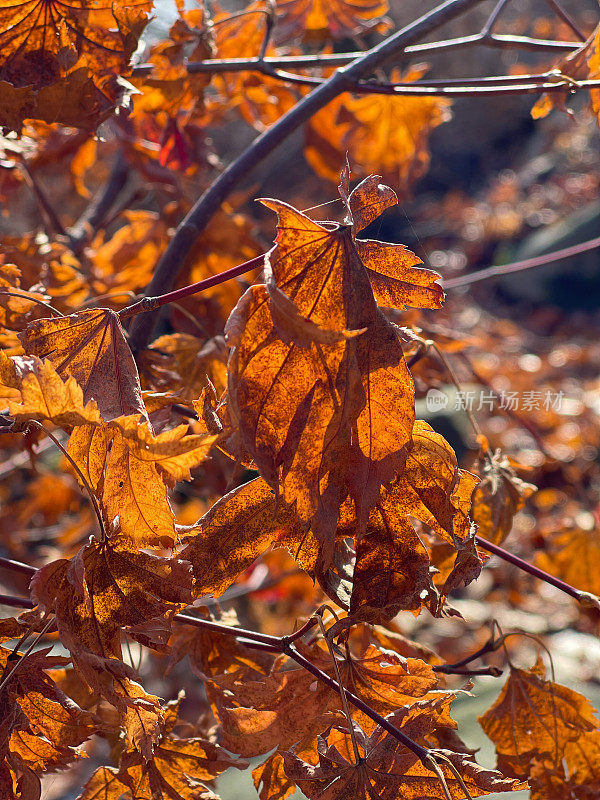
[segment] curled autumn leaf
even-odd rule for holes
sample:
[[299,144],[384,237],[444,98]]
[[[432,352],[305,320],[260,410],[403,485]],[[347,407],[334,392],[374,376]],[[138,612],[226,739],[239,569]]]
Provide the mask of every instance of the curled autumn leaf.
[[56,319],[43,319],[30,324],[20,338],[26,353],[51,360],[60,376],[72,375],[83,389],[84,401],[95,400],[103,420],[109,421],[121,415],[136,414],[146,415],[136,366],[117,314],[109,309],[92,309]]
[[5,361],[5,369],[1,380],[9,385],[1,390],[5,394],[6,388],[13,389],[20,398],[8,401],[8,412],[18,424],[25,424],[30,420],[48,421],[67,428],[89,424],[94,425],[100,423],[100,417],[96,403],[91,399],[84,400],[83,392],[74,377],[66,375],[64,380],[49,361],[43,361],[35,357],[16,357],[9,363]]
[[546,680],[543,662],[539,659],[533,668],[524,670],[512,667],[506,683],[497,701],[478,720],[488,737],[494,742],[498,756],[498,766],[504,773],[523,778],[527,777],[533,760],[547,758],[555,765],[559,765],[564,755],[566,744],[599,727],[593,708],[587,699],[577,692],[554,682]]
[[118,769],[101,767],[91,777],[78,800],[91,800],[95,798],[145,798],[156,797],[183,800],[209,800],[216,797],[202,781],[210,781],[229,768],[245,769],[248,763],[234,758],[216,744],[199,737],[184,738],[176,735],[173,730],[178,720],[177,714],[183,693],[178,699],[163,706],[164,720],[163,731],[150,759],[146,759],[136,749],[128,749],[121,756]]
[[[317,748],[319,759],[318,765],[306,763],[291,751],[284,755],[285,772],[311,800],[331,800],[335,798],[350,797],[365,800],[375,797],[392,799],[400,796],[409,799],[447,800],[448,795],[436,774],[405,747],[401,749],[379,727],[369,736],[354,722],[354,736],[359,748],[360,761],[356,762],[348,746],[347,737],[341,739],[329,730],[319,737]],[[465,754],[441,750],[441,754],[450,761],[473,797],[524,788],[524,784],[505,778],[498,772],[481,767]],[[452,799],[464,800],[464,790],[454,773],[442,766],[447,788]]]
[[192,581],[189,564],[175,558],[169,559],[130,549],[127,542],[115,537],[109,540],[91,541],[71,560],[62,559],[49,564],[37,572],[32,582],[32,595],[41,606],[55,613],[61,641],[70,650],[74,665],[87,684],[118,708],[130,739],[148,756],[151,752],[158,733],[161,714],[156,698],[148,694],[138,685],[136,672],[121,660],[121,636],[124,629],[148,646],[159,647],[167,641],[172,616],[191,601]]
[[[284,315],[275,310],[268,286],[253,286],[242,298],[228,321],[226,332],[233,349],[229,367],[228,411],[232,420],[239,423],[239,434],[244,450],[253,458],[266,482],[279,489],[287,503],[295,503],[300,518],[310,524],[321,544],[321,567],[324,571],[331,563],[337,517],[335,510],[349,493],[355,505],[359,524],[364,525],[382,484],[389,483],[404,464],[413,426],[413,386],[396,332],[378,308],[369,281],[369,268],[376,272],[381,284],[391,287],[396,279],[435,282],[435,274],[407,265],[405,248],[388,244],[382,271],[367,243],[355,241],[351,225],[319,224],[284,203],[263,201],[279,215],[279,232],[276,245],[267,257],[269,284],[287,297],[287,308],[294,306],[294,320],[303,320],[301,342],[296,341],[298,323],[288,325]],[[424,296],[416,290],[414,305],[439,306],[441,293]],[[324,342],[327,334],[342,336],[339,341]],[[379,190],[372,186],[373,203],[379,203]]]
[[526,498],[536,491],[536,487],[518,478],[508,459],[498,452],[490,460],[486,460],[483,466],[483,478],[477,487],[473,495],[471,514],[481,536],[496,544],[501,544],[511,532],[514,516],[523,507]]

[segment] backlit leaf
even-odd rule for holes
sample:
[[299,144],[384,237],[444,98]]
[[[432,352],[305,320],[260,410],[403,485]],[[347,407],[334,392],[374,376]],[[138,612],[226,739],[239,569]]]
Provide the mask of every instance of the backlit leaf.
[[169,500],[166,487],[154,463],[137,458],[135,453],[124,436],[116,429],[112,442],[106,466],[102,499],[108,517],[111,522],[118,517],[121,533],[138,547],[149,546],[171,546],[175,539],[174,516]]
[[549,757],[555,765],[560,763],[566,744],[597,728],[598,722],[594,715],[594,711],[588,700],[580,694],[566,687],[545,679],[543,663],[539,660],[533,669],[523,670],[512,667],[507,681],[498,699],[478,720],[486,734],[495,744],[500,768],[507,774],[525,778],[528,774],[532,758]]
[[498,453],[494,455],[491,462],[486,459],[483,469],[483,478],[474,492],[471,514],[481,536],[496,544],[501,544],[511,531],[515,514],[523,507],[525,501],[537,488],[518,478],[507,459]]
[[[438,777],[413,754],[405,748],[381,747],[381,729],[377,730],[368,738],[356,724],[355,731],[361,755],[360,763],[353,763],[351,754],[342,753],[324,737],[319,737],[318,751],[319,762],[316,766],[303,761],[291,752],[284,754],[285,772],[311,800],[335,800],[350,796],[359,800],[371,800],[375,797],[391,800],[401,797],[405,800],[446,800],[447,796]],[[452,763],[460,774],[472,797],[524,788],[524,784],[505,778],[498,772],[485,769],[466,756],[452,751],[441,751]],[[464,800],[464,792],[460,784],[447,767],[442,767],[451,797],[456,800]],[[385,741],[390,743],[389,735]]]
[[[347,152],[355,169],[361,174],[380,173],[393,185],[400,184],[404,194],[416,179],[425,172],[429,163],[428,136],[431,131],[450,118],[447,98],[398,96],[371,94],[352,96],[343,93],[312,117],[307,129],[305,156],[315,171],[321,176],[335,182],[345,163]],[[421,68],[412,68],[404,76],[395,71],[391,77],[396,81],[412,82],[421,78],[425,70]]]
[[148,757],[151,753],[158,729],[160,714],[156,698],[146,693],[135,681],[136,672],[121,661],[121,635],[124,627],[149,646],[160,646],[168,639],[171,616],[191,601],[191,576],[188,564],[175,558],[169,559],[127,549],[123,541],[116,537],[110,540],[89,542],[71,561],[61,560],[50,564],[38,571],[32,583],[32,594],[43,607],[54,609],[62,642],[70,651],[75,666],[90,687],[98,691],[119,709],[130,740]]
[[21,393],[20,402],[8,401],[9,414],[19,423],[25,423],[29,420],[49,421],[61,426],[69,427],[101,422],[96,403],[90,398],[84,398],[83,392],[74,377],[66,375],[63,379],[57,372],[51,363],[34,357],[30,358],[16,357],[13,363],[15,371],[15,387]]
[[[194,526],[180,531],[188,543],[181,553],[181,558],[192,564],[198,595],[213,594],[218,597],[235,581],[236,577],[254,562],[270,545],[293,539],[301,542],[306,529],[292,509],[277,500],[263,479],[255,479],[224,495]],[[218,549],[214,545],[215,540],[219,542]]]
[[[299,517],[310,523],[321,543],[323,565],[329,565],[332,554],[332,536],[336,521],[333,511],[349,493],[355,503],[360,525],[365,523],[369,508],[376,502],[381,484],[389,482],[404,463],[413,425],[413,386],[396,332],[377,307],[369,282],[367,269],[378,267],[367,254],[363,264],[349,226],[320,225],[286,204],[263,201],[279,214],[279,233],[276,246],[266,257],[267,286],[253,286],[244,296],[228,320],[227,335],[234,348],[230,361],[229,413],[239,424],[241,441],[246,451],[253,457],[263,477],[274,489],[279,483],[286,503],[295,502]],[[280,305],[278,291],[285,294],[305,323],[302,343],[297,343],[298,326],[276,310]],[[400,275],[405,274],[404,250],[391,245],[386,274],[391,277],[394,259]],[[416,293],[415,304],[419,305],[423,299]]]
[[93,309],[79,312],[67,317],[40,320],[30,324],[20,338],[26,353],[50,359],[60,376],[72,375],[83,389],[84,402],[94,399],[102,417],[107,421],[119,416],[138,413],[145,415],[137,370],[117,314],[109,309]]
[[388,10],[387,0],[357,0],[351,3],[344,0],[336,0],[330,3],[325,3],[320,0],[279,0],[276,5],[278,16],[276,33],[280,39],[302,36],[310,40],[327,40],[329,36],[336,38],[342,38],[373,29],[383,32],[389,26],[389,21],[384,16]]

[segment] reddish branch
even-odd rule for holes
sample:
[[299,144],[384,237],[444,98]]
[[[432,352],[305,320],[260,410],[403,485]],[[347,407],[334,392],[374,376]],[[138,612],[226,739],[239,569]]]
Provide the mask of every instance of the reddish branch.
[[[491,267],[472,273],[440,281],[444,289],[453,289],[514,273],[543,266],[596,249],[600,247],[600,236],[579,244],[544,255],[522,261]],[[155,309],[167,304],[198,293],[258,268],[263,265],[264,256],[262,255],[210,277],[157,297],[147,297],[121,310],[118,315],[124,320]],[[174,405],[173,409],[186,416],[196,416],[193,411],[182,406]]]
[[476,543],[483,549],[499,557],[503,560],[515,566],[533,576],[555,587],[580,602],[588,594],[577,589],[513,554],[501,547],[477,535],[476,536]]
[[155,310],[164,305],[203,291],[258,268],[262,268],[264,261],[264,256],[260,255],[248,261],[210,277],[157,297],[146,297],[134,304],[123,309],[119,313],[121,320],[136,316],[142,313]]
[[[149,304],[139,310],[153,310],[159,307],[155,300],[172,287],[181,266],[193,244],[227,196],[268,155],[296,129],[337,96],[346,91],[381,94],[422,96],[439,95],[452,97],[534,93],[573,90],[573,84],[549,74],[476,78],[454,81],[423,81],[412,84],[403,83],[391,84],[364,82],[364,78],[400,53],[440,52],[454,48],[480,45],[545,50],[572,51],[580,45],[576,42],[561,42],[495,34],[491,31],[506,4],[501,0],[479,34],[421,45],[417,42],[439,27],[477,4],[481,0],[448,0],[440,6],[365,53],[316,56],[294,56],[271,59],[260,56],[255,59],[209,60],[188,65],[189,72],[255,71],[289,82],[315,86],[314,90],[283,116],[228,167],[198,201],[181,223],[159,263],[146,293]],[[156,318],[147,316],[133,321],[131,332],[131,345],[135,352],[149,344]],[[328,80],[277,71],[281,67],[313,67],[334,65],[341,66]],[[151,71],[151,65],[142,65],[134,70],[134,75],[144,75]],[[600,85],[598,81],[583,81],[577,84],[579,88],[591,88]],[[552,7],[557,10],[555,0],[550,0]],[[570,25],[579,36],[578,28]]]

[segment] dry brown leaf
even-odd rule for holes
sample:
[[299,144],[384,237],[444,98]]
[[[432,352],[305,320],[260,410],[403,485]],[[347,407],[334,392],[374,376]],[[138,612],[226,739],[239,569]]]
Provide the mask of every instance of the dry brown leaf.
[[536,487],[518,478],[508,459],[497,452],[490,461],[486,459],[483,469],[483,478],[477,487],[473,495],[471,514],[481,536],[496,544],[501,544],[510,533],[515,515],[523,506],[526,498],[536,491]]
[[175,558],[169,559],[127,549],[127,543],[117,537],[110,540],[89,542],[70,562],[64,559],[49,564],[37,572],[32,583],[32,594],[40,605],[55,612],[62,643],[70,650],[74,665],[89,686],[98,691],[119,709],[130,740],[149,758],[158,734],[161,715],[156,698],[146,693],[136,682],[136,673],[121,660],[121,636],[124,628],[148,646],[159,647],[167,641],[172,616],[191,601],[191,577],[189,564]]
[[597,528],[588,529],[580,529],[561,531],[552,536],[549,540],[547,552],[536,552],[535,562],[543,569],[579,590],[600,596],[600,572],[598,568],[600,561],[600,536]]
[[[320,735],[317,750],[320,761],[316,766],[303,761],[292,752],[284,753],[285,772],[311,800],[335,800],[350,797],[360,800],[371,800],[375,797],[385,800],[396,800],[399,796],[406,800],[446,800],[447,796],[438,777],[405,747],[381,747],[382,731],[378,728],[368,737],[355,722],[355,733],[361,757],[360,763],[354,763],[352,754],[345,748],[342,754],[335,744],[329,744],[330,734]],[[511,791],[524,788],[524,784],[503,777],[499,772],[485,769],[464,754],[441,750],[442,754],[453,764],[473,797],[504,791]],[[457,800],[464,800],[464,792],[456,777],[446,767],[442,767],[451,797]],[[392,738],[387,735],[386,742]]]
[[[388,182],[402,187],[403,193],[425,172],[429,163],[427,144],[430,131],[449,119],[449,102],[446,98],[397,96],[370,94],[358,96],[342,94],[311,118],[306,135],[305,157],[320,176],[335,182],[346,161],[346,152],[358,174],[382,173]],[[427,68],[415,67],[402,76],[396,70],[391,78],[395,81],[413,82],[421,78]]]
[[[5,362],[5,370],[0,379],[10,381],[13,385],[8,387],[20,392],[20,401],[8,400],[8,411],[18,424],[25,424],[30,420],[50,421],[57,425],[69,428],[83,425],[100,423],[100,416],[96,402],[90,398],[85,398],[82,390],[75,378],[67,375],[63,379],[49,361],[43,361],[35,357],[16,357],[12,360],[13,378],[8,373],[10,366]],[[2,394],[6,396],[6,389],[1,389]]]
[[72,375],[82,388],[85,403],[95,399],[102,418],[108,421],[120,416],[132,414],[146,414],[142,399],[137,369],[118,316],[115,312],[108,309],[92,309],[56,319],[46,319],[32,322],[20,338],[26,353],[51,360],[60,376]]
[[[255,461],[263,477],[274,488],[279,485],[286,503],[295,503],[299,516],[311,525],[322,546],[321,562],[325,570],[331,562],[337,508],[348,493],[355,503],[359,525],[364,525],[382,484],[389,483],[403,465],[413,425],[413,386],[395,330],[378,309],[369,283],[368,270],[372,266],[382,281],[393,285],[394,267],[403,280],[407,273],[404,247],[388,245],[383,274],[367,254],[362,262],[349,225],[320,225],[286,204],[263,201],[279,214],[279,232],[276,245],[266,258],[267,286],[253,286],[243,297],[227,322],[226,334],[234,349],[230,358],[228,410],[233,423],[238,423],[242,447]],[[276,312],[281,295],[273,299],[274,289],[284,294],[295,309],[295,324],[289,324],[289,316]],[[425,297],[428,306],[439,305],[441,295]],[[300,319],[304,321],[302,342],[296,342]],[[415,305],[423,303],[423,295],[415,291]],[[373,186],[374,202],[379,202],[379,190]],[[427,281],[433,284],[434,276],[427,271]]]
[[154,463],[137,458],[127,439],[116,429],[113,435],[104,478],[102,500],[108,519],[111,523],[118,517],[120,530],[136,547],[155,546],[169,547],[175,542],[174,516],[167,493],[167,489]]
[[560,763],[567,743],[598,727],[598,721],[594,716],[594,710],[588,700],[580,694],[566,687],[545,679],[545,670],[542,662],[540,658],[532,669],[523,670],[512,667],[507,681],[498,699],[479,720],[487,736],[494,742],[498,756],[498,766],[504,773],[524,778],[528,775],[532,759],[549,757],[556,766]]
[[159,468],[161,474],[172,484],[178,481],[189,481],[191,477],[190,470],[194,469],[206,459],[212,447],[218,440],[218,436],[207,436],[195,434],[188,434],[188,424],[183,424],[155,435],[150,428],[148,422],[142,421],[134,415],[115,419],[112,424],[123,437],[133,458],[145,464],[152,464]]
[[[181,553],[181,558],[192,563],[195,580],[195,590],[198,596],[210,594],[220,596],[256,558],[274,544],[281,544],[291,541],[301,542],[305,529],[292,508],[277,502],[268,485],[261,479],[255,479],[224,495],[193,527],[180,529],[180,533],[188,543]],[[215,547],[214,542],[219,541],[219,546]]]

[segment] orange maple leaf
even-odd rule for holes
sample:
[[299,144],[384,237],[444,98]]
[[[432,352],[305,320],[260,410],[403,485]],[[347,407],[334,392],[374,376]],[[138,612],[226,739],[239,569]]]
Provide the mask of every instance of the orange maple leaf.
[[[253,286],[240,301],[227,323],[226,334],[233,347],[229,368],[228,410],[246,452],[254,459],[263,477],[274,488],[280,488],[286,503],[294,502],[302,520],[309,521],[322,546],[321,560],[325,569],[331,561],[338,507],[348,493],[355,502],[359,524],[363,525],[383,483],[389,483],[403,466],[414,420],[414,390],[396,331],[377,306],[369,280],[369,269],[376,273],[380,285],[388,285],[388,295],[396,291],[396,281],[403,284],[405,304],[412,300],[407,286],[415,282],[414,304],[436,307],[441,303],[442,291],[423,292],[423,286],[434,287],[435,273],[414,268],[415,259],[403,246],[384,245],[381,263],[376,259],[373,243],[355,240],[351,225],[319,224],[284,203],[262,201],[279,213],[279,233],[276,244],[266,259],[267,285]],[[373,187],[373,203],[381,205],[380,192]]]

